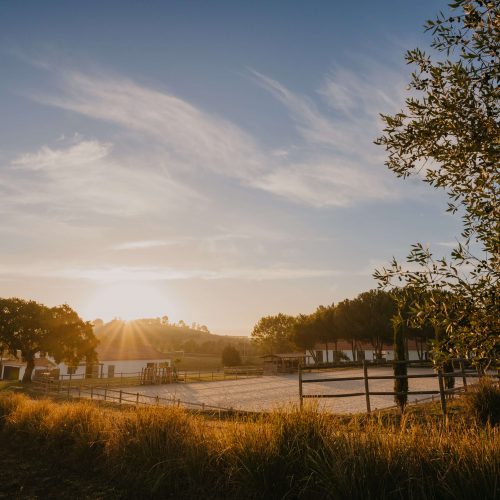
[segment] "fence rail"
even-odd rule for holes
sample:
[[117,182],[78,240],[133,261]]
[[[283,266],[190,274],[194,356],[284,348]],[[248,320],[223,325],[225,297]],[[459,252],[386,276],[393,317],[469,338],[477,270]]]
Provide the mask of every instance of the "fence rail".
[[[465,364],[467,360],[461,359],[455,359],[459,366],[459,370],[455,371],[453,363],[453,371],[447,373],[441,368],[432,373],[400,375],[368,375],[368,367],[380,367],[380,364],[372,364],[363,360],[363,375],[347,377],[304,378],[304,374],[311,373],[321,373],[332,368],[330,367],[313,367],[299,366],[299,391],[300,407],[302,408],[304,399],[342,398],[366,396],[366,412],[371,413],[371,396],[432,395],[439,395],[443,414],[446,417],[446,399],[457,393],[467,390],[467,378],[478,378],[482,376],[474,370],[466,369]],[[402,392],[390,391],[370,390],[370,380],[379,380],[419,379],[437,379],[438,387],[434,390],[409,390]],[[317,383],[346,382],[347,381],[364,381],[364,391],[349,392],[333,394],[327,393],[304,394],[304,384]],[[384,365],[404,364],[408,367],[421,367],[421,361],[393,361]],[[447,380],[461,378],[463,383],[463,387],[453,388],[446,388]]]
[[33,382],[33,387],[41,393],[62,395],[72,399],[89,399],[94,401],[116,403],[120,405],[149,406],[182,406],[186,408],[195,409],[203,411],[234,412],[233,408],[222,407],[203,403],[193,402],[182,400],[173,395],[169,397],[151,396],[146,395],[139,392],[131,392],[120,389],[113,389],[108,386],[78,385],[67,387],[61,390],[60,386],[48,380],[42,381],[40,380]]
[[258,377],[263,376],[263,369],[258,367],[232,367],[219,370],[205,371],[200,370],[196,371],[180,371],[172,372],[171,376],[151,377],[144,376],[144,370],[140,372],[120,373],[116,373],[114,377],[88,378],[85,374],[69,375],[59,375],[58,378],[44,377],[39,378],[42,380],[50,379],[62,387],[82,385],[93,385],[104,384],[118,386],[153,385],[164,383],[184,383],[216,381],[231,380],[237,380],[243,378]]

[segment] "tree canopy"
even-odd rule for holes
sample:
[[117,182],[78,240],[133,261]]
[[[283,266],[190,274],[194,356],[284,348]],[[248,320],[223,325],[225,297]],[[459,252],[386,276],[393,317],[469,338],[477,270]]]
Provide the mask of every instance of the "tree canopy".
[[67,304],[50,308],[34,301],[28,301],[17,298],[0,299],[0,344],[4,345],[11,354],[15,356],[20,352],[23,361],[27,362],[27,367],[23,377],[23,382],[30,382],[35,363],[35,355],[39,353],[45,353],[54,358],[57,363],[64,361],[74,365],[84,358],[91,363],[96,357],[95,349],[98,342],[93,333],[91,322],[84,322]]
[[260,319],[253,329],[251,334],[252,340],[264,354],[273,354],[279,352],[285,352],[293,350],[294,346],[291,340],[291,335],[293,330],[293,326],[295,322],[295,317],[280,313],[274,316],[267,316]]
[[498,308],[500,265],[500,208],[499,204],[500,176],[500,88],[500,5],[497,1],[459,0],[450,4],[451,13],[427,22],[426,28],[433,36],[431,56],[417,48],[406,53],[406,61],[415,67],[409,86],[411,94],[406,100],[406,109],[393,116],[382,116],[385,124],[384,134],[375,142],[385,147],[388,153],[387,166],[399,177],[418,175],[431,186],[445,191],[449,199],[448,212],[460,214],[463,225],[461,238],[449,257],[437,258],[420,243],[413,245],[407,260],[413,267],[403,266],[394,260],[390,267],[374,272],[382,287],[390,288],[400,284],[412,287],[419,298],[413,305],[414,317],[423,322],[430,321],[445,334],[436,347],[437,359],[452,356],[464,356],[483,366],[496,357],[500,349]]

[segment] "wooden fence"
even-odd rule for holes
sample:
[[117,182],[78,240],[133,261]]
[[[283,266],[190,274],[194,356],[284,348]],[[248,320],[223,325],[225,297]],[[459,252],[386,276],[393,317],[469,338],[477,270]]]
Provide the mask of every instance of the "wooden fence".
[[41,381],[48,379],[52,380],[61,387],[84,385],[104,385],[102,384],[118,386],[152,385],[179,382],[177,383],[187,383],[203,381],[207,382],[212,381],[237,380],[242,378],[259,377],[263,375],[263,369],[259,367],[231,367],[215,371],[173,371],[169,373],[165,368],[155,370],[148,368],[144,369],[140,372],[124,373],[116,373],[114,377],[88,378],[84,374],[74,375],[61,375],[57,378],[45,377],[40,378]]
[[120,389],[107,386],[79,385],[68,386],[63,387],[47,379],[33,382],[33,386],[38,392],[49,395],[58,395],[63,397],[73,399],[83,399],[106,403],[112,403],[120,405],[147,406],[182,406],[186,408],[201,411],[234,412],[234,408],[229,408],[182,400],[173,396],[168,397],[150,396],[137,392],[131,392]]
[[[359,376],[308,378],[304,374],[315,372],[320,373],[333,369],[331,367],[299,366],[299,389],[300,407],[302,408],[304,399],[317,398],[340,398],[365,396],[367,413],[371,413],[371,396],[421,395],[430,396],[439,395],[443,415],[446,416],[446,399],[456,393],[467,390],[467,378],[477,378],[481,376],[474,370],[464,368],[467,360],[455,359],[453,365],[458,364],[459,369],[451,372],[444,372],[442,368],[430,373],[399,375],[369,375],[369,367],[381,366],[366,361],[362,363],[363,374]],[[437,387],[433,390],[410,390],[402,392],[386,391],[370,391],[370,380],[418,379],[426,378],[437,380]],[[363,381],[363,391],[334,394],[323,393],[309,394],[304,394],[304,384],[317,383],[339,383],[348,381]],[[445,379],[462,378],[463,387],[446,389]],[[384,365],[404,364],[408,367],[423,365],[421,361],[389,361]]]

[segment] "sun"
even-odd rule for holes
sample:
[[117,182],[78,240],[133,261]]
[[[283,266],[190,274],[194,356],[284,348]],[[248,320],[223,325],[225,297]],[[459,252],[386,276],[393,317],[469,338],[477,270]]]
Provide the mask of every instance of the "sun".
[[124,320],[131,320],[141,318],[161,317],[166,314],[171,314],[171,306],[165,294],[152,285],[137,283],[116,283],[111,285],[106,285],[98,289],[83,308],[86,316],[93,319],[100,318],[106,321],[116,318]]

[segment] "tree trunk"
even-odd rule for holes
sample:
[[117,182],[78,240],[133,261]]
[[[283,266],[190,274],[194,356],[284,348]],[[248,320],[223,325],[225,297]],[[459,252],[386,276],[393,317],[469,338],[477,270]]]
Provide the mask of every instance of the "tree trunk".
[[[448,373],[453,373],[454,370],[452,361],[445,361],[442,366],[443,366],[443,370],[445,374]],[[444,381],[446,389],[450,389],[454,388],[455,384],[455,377],[445,377]],[[434,328],[435,332],[435,338],[438,343],[441,339],[441,331],[440,327],[436,325]]]
[[[403,393],[395,395],[395,401],[402,413],[403,412],[407,403],[408,393],[408,378],[406,378],[407,372],[407,367],[406,363],[393,363],[394,376],[402,376],[405,378],[398,378],[394,380],[394,392]],[[395,320],[393,324],[394,334],[394,361],[406,361],[405,351],[404,330],[404,326],[402,321]]]
[[328,341],[325,341],[326,353],[326,363],[330,362],[329,361],[328,346]]
[[33,371],[35,367],[34,357],[30,357],[25,361],[27,361],[27,365],[22,379],[22,383],[30,383],[31,381]]

